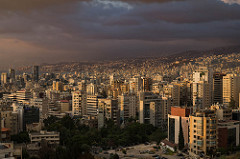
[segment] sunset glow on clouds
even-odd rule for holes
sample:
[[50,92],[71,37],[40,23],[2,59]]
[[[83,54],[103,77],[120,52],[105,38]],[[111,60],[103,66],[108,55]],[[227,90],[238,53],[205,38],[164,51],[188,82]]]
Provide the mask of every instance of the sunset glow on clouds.
[[240,0],[221,0],[225,3],[230,4],[240,4]]

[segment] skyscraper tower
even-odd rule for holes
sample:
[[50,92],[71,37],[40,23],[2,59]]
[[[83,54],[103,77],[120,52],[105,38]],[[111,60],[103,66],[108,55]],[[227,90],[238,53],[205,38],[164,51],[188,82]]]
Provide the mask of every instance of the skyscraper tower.
[[10,68],[9,71],[9,75],[10,83],[11,83],[15,81],[15,70]]
[[213,103],[217,104],[216,103],[222,104],[223,102],[223,77],[226,75],[222,73],[214,73],[213,78]]
[[39,78],[39,66],[34,66],[33,71],[33,80],[36,82],[38,82]]
[[8,74],[6,73],[2,73],[1,76],[1,83],[2,85],[7,83],[8,81]]

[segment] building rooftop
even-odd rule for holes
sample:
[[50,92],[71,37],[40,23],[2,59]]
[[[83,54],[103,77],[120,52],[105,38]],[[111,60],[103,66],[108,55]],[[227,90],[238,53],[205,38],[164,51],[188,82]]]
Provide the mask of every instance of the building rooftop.
[[54,135],[59,134],[59,132],[53,131],[41,131],[39,132],[35,132],[29,134],[31,135]]
[[10,129],[8,128],[1,128],[1,131],[4,132],[10,131]]
[[8,147],[4,145],[1,145],[0,143],[0,150],[7,149],[8,149]]

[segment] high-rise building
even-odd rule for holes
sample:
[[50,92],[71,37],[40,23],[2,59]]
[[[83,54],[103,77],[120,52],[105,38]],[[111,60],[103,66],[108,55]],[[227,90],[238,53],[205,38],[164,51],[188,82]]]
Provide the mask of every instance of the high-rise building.
[[118,98],[118,107],[120,111],[120,122],[122,122],[132,117],[132,118],[136,118],[138,106],[137,108],[137,96],[135,95],[122,94],[124,95],[119,95]]
[[213,73],[211,68],[209,68],[205,66],[200,66],[197,70],[193,72],[193,82],[203,81],[207,81],[208,83],[212,84]]
[[87,85],[86,90],[88,95],[96,95],[97,93],[97,86],[98,85],[91,83]]
[[140,94],[140,98],[139,115],[140,123],[149,124],[151,124],[157,127],[162,127],[160,128],[166,129],[167,121],[168,108],[169,105],[170,107],[170,100],[166,100],[159,96],[150,92],[141,92]]
[[97,116],[98,106],[98,100],[102,98],[102,96],[96,95],[87,95],[86,101],[87,101],[86,105],[86,109],[87,115],[96,116]]
[[6,73],[2,73],[1,76],[1,84],[3,85],[7,83],[8,81],[8,74]]
[[82,116],[80,115],[85,115],[86,109],[84,99],[84,95],[80,92],[73,92],[72,95],[72,113],[73,117],[74,115],[78,115]]
[[140,107],[139,111],[139,115],[140,123],[149,124],[150,124],[150,103],[152,102],[159,101],[161,100],[158,95],[154,94],[151,92],[141,92],[140,94],[139,101],[140,99],[139,105],[140,103],[139,109]]
[[13,69],[9,69],[9,75],[10,83],[13,83],[15,80],[15,70]]
[[143,77],[142,80],[142,90],[145,91],[151,91],[152,89],[152,79],[148,77]]
[[198,82],[205,81],[203,82],[208,83],[208,89],[207,87],[208,96],[209,104],[212,104],[213,100],[212,91],[213,93],[213,73],[212,69],[205,66],[201,66],[194,72],[193,73],[193,84],[196,83],[200,83]]
[[53,81],[53,90],[56,91],[63,91],[63,86],[62,82],[58,81]]
[[201,109],[207,108],[210,107],[211,103],[211,101],[209,89],[210,86],[208,82],[204,81],[197,81],[199,82],[194,82],[193,85],[193,111],[195,112]]
[[19,124],[20,120],[19,122],[18,118],[19,120],[18,115],[16,112],[10,111],[2,111],[0,112],[1,114],[1,121],[0,119],[1,126],[2,128],[6,128],[10,129],[11,135],[16,134],[18,133],[20,128],[19,129]]
[[129,81],[129,90],[131,94],[136,94],[140,91],[141,87],[141,79],[138,77],[133,77],[135,78],[131,78]]
[[223,78],[225,74],[221,73],[215,73],[213,76],[213,103],[217,103],[222,104],[223,102]]
[[17,91],[16,94],[17,99],[18,103],[20,103],[24,104],[29,103],[30,98],[32,98],[32,93],[30,91],[24,90],[19,90],[21,91]]
[[115,74],[111,74],[113,75],[110,75],[109,80],[110,85],[111,85],[117,80],[117,76]]
[[38,82],[39,78],[39,66],[34,66],[33,69],[33,80],[36,82]]
[[[105,119],[110,119],[114,121],[115,123],[119,124],[119,113],[117,100],[113,99],[99,99],[98,102],[98,116],[99,120],[98,123],[99,127],[102,127],[104,124],[104,119],[107,118]],[[102,113],[104,114],[101,114]]]
[[167,130],[167,118],[168,120],[167,114],[168,116],[171,100],[167,100],[169,99],[164,97],[162,98],[159,99],[161,100],[157,100],[150,102],[150,124],[154,125],[153,126],[161,128],[163,131]]
[[214,111],[212,110],[201,110],[192,115],[190,115],[190,122],[189,141],[189,146],[190,152],[188,153],[192,156],[207,155],[211,155],[217,148],[218,143],[217,142],[217,124],[218,122]]
[[23,130],[26,131],[26,125],[29,124],[35,123],[39,123],[40,116],[39,109],[40,108],[32,107],[25,107],[23,113]]
[[173,106],[180,106],[180,88],[181,88],[180,84],[176,83],[172,83],[174,84],[169,84],[164,86],[164,92],[165,96],[172,98],[173,104]]
[[49,112],[48,105],[48,99],[46,98],[31,98],[30,101],[30,106],[31,106],[35,107],[39,109],[40,118],[43,119],[45,119],[48,115],[48,110]]
[[227,75],[223,77],[223,104],[227,106],[229,106],[229,103],[233,100],[235,102],[235,106],[239,106],[239,100],[240,84],[240,76],[239,76],[232,74],[227,74]]
[[218,120],[222,120],[227,121],[232,120],[232,109],[231,109],[227,107],[223,107],[225,106],[219,104],[215,104],[211,106],[211,110],[214,110],[216,114],[216,116]]

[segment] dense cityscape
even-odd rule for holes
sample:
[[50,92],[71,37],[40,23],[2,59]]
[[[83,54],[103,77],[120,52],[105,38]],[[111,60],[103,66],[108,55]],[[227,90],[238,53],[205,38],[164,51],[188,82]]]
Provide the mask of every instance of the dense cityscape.
[[0,0],[0,159],[240,159],[240,0]]
[[22,73],[24,68],[11,69],[1,73],[1,111],[0,115],[1,123],[1,145],[0,158],[7,158],[100,158],[205,158],[227,158],[239,156],[240,122],[240,112],[239,108],[240,84],[239,67],[240,53],[206,55],[199,57],[185,58],[181,55],[177,56],[169,61],[169,57],[153,58],[143,58],[102,62],[98,64],[85,64],[79,67],[80,64],[73,63],[61,64],[61,66],[69,69],[56,72],[52,71],[46,72],[47,65],[32,66],[31,71]]

